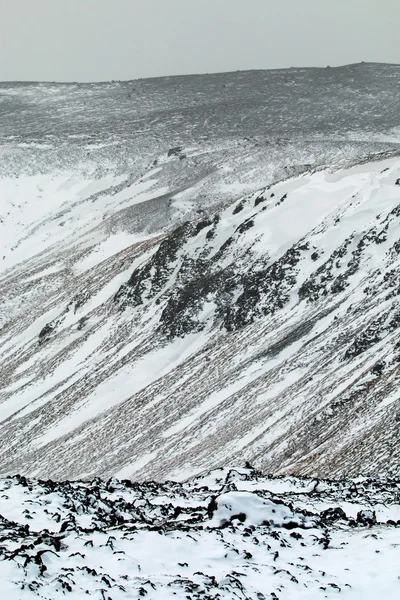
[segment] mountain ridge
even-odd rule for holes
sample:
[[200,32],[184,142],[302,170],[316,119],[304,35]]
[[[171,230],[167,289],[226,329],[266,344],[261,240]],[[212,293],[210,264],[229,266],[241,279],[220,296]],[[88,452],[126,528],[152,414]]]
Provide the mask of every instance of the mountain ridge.
[[221,76],[225,75],[238,74],[273,72],[285,72],[315,70],[340,69],[370,67],[400,67],[400,63],[391,63],[371,61],[360,61],[360,62],[340,64],[341,65],[313,66],[296,66],[275,68],[245,69],[237,70],[200,73],[190,73],[171,75],[164,75],[131,79],[116,79],[92,81],[77,81],[39,80],[0,80],[0,87],[2,84],[9,85],[35,85],[39,84],[60,85],[91,85],[121,83],[131,83],[150,80],[163,80],[176,78]]

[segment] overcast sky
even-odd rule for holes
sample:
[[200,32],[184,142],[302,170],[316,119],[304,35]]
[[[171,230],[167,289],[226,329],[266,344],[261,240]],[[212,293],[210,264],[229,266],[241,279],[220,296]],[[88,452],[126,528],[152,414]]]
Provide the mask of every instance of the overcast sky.
[[400,0],[0,0],[0,80],[88,81],[147,77],[165,75],[298,66],[323,66],[365,61],[400,63]]

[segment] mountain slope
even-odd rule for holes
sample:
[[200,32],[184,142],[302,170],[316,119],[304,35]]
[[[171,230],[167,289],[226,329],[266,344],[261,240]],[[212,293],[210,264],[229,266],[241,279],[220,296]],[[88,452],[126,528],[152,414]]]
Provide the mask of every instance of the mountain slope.
[[[398,328],[400,324],[398,305],[400,186],[400,158],[383,159],[340,170],[313,170],[254,191],[224,208],[209,209],[175,229],[127,233],[121,226],[136,207],[162,197],[162,165],[138,185],[138,204],[131,189],[124,209],[125,186],[117,183],[99,196],[69,204],[62,236],[55,240],[59,207],[19,242],[26,256],[26,243],[44,249],[2,274],[3,326],[0,332],[2,363],[2,401],[0,407],[1,472],[74,479],[96,475],[143,478],[183,478],[209,468],[248,460],[267,472],[321,475],[398,472]],[[184,192],[178,192],[174,202],[184,202]]]
[[247,459],[266,471],[320,475],[397,472],[398,248],[400,98],[398,92],[400,66],[363,64],[331,69],[290,69],[91,84],[0,83],[0,472],[59,478],[109,476],[182,479],[213,466],[236,464]]

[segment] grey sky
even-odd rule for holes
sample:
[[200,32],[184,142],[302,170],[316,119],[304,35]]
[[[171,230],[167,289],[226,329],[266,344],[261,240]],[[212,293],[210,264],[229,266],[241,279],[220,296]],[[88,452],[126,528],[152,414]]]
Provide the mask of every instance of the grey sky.
[[0,0],[0,80],[35,80],[84,81],[137,78],[164,75],[297,66],[322,66],[364,61],[400,63],[400,0]]

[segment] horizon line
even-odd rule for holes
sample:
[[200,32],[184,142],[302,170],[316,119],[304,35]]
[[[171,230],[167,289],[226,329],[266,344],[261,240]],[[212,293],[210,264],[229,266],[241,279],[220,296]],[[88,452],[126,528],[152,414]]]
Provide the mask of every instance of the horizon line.
[[20,84],[31,85],[95,85],[104,84],[127,83],[135,81],[145,81],[159,79],[168,79],[188,77],[199,77],[225,75],[241,73],[262,72],[272,72],[287,71],[292,72],[298,70],[334,70],[359,66],[383,66],[400,67],[400,63],[392,63],[368,61],[362,61],[360,62],[343,64],[335,66],[328,65],[321,67],[317,66],[289,67],[258,69],[243,69],[223,71],[166,75],[133,78],[131,79],[110,79],[89,81],[63,80],[0,80],[0,85]]

